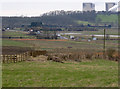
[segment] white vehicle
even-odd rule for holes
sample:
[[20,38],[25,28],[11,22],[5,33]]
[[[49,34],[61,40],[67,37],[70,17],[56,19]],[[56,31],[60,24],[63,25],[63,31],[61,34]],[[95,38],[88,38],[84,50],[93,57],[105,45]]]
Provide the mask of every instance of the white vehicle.
[[70,39],[74,39],[74,36],[70,36]]

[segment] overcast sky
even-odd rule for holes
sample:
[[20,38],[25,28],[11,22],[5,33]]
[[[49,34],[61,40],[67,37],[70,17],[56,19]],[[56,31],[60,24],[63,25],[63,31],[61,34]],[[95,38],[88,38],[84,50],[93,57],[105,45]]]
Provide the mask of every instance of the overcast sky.
[[29,16],[39,16],[44,13],[51,11],[58,10],[66,10],[64,11],[73,10],[78,10],[82,11],[82,3],[85,2],[90,2],[95,3],[95,7],[96,11],[100,11],[105,10],[105,2],[113,2],[118,3],[119,0],[0,0],[0,16],[22,16],[20,15]]

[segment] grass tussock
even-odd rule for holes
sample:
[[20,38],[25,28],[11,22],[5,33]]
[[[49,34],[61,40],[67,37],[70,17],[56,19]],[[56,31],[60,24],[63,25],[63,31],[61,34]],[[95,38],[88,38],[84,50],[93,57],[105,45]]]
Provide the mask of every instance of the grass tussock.
[[110,48],[109,49],[108,48],[106,52],[107,58],[107,59],[117,61],[119,61],[120,57],[120,55],[119,55],[117,50]]

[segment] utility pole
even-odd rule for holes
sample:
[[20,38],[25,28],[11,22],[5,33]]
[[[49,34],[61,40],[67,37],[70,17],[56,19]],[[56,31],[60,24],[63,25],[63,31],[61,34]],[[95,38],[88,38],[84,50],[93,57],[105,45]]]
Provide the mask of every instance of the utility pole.
[[105,57],[105,44],[106,37],[105,33],[106,35],[106,30],[104,28],[104,43],[103,47],[104,59]]

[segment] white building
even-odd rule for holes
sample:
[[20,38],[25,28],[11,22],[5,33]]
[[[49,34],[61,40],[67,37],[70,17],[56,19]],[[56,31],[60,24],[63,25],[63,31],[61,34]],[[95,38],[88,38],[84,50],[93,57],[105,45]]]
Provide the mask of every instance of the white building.
[[117,2],[119,3],[115,5],[109,9],[109,11],[116,12],[120,11],[120,2]]
[[108,10],[116,5],[116,4],[112,2],[107,2],[106,5],[106,11],[110,11]]
[[91,11],[95,10],[95,4],[91,3],[83,3],[83,11]]

